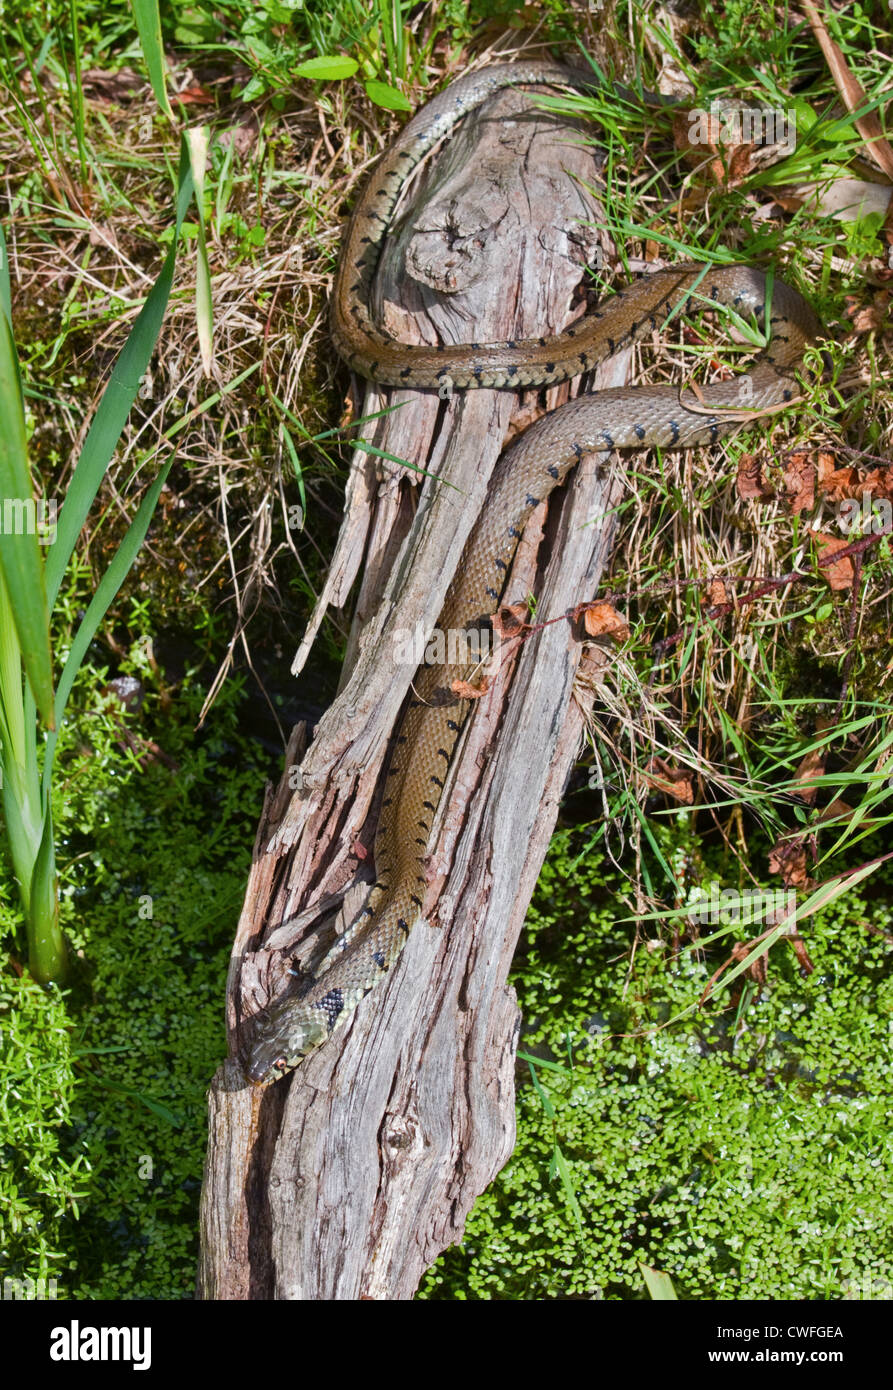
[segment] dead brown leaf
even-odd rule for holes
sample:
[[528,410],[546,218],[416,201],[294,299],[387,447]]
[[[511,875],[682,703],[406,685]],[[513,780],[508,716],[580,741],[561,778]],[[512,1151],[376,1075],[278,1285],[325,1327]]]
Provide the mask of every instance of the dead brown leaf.
[[629,626],[624,619],[608,601],[596,601],[586,605],[583,614],[583,622],[586,633],[592,637],[609,636],[620,642],[627,640],[630,634]]
[[784,480],[790,508],[795,515],[803,511],[811,511],[815,503],[816,468],[805,453],[799,453],[792,456],[784,473]]
[[[821,573],[826,579],[832,591],[839,591],[851,588],[854,581],[854,569],[851,557],[847,556],[837,561],[831,561],[821,565]],[[813,532],[814,539],[820,553],[820,558],[824,561],[839,550],[846,549],[851,542],[845,537],[832,537],[823,533]]]
[[736,486],[739,497],[743,500],[750,500],[754,499],[767,500],[774,496],[773,490],[767,485],[763,478],[760,464],[753,455],[744,454],[740,459],[736,481]]
[[672,768],[660,758],[653,757],[645,774],[649,784],[656,790],[661,791],[685,805],[692,805],[694,801],[694,794],[692,773],[685,769]]
[[807,846],[801,834],[782,838],[769,852],[768,865],[771,873],[780,874],[786,887],[808,890],[814,885],[807,871]]

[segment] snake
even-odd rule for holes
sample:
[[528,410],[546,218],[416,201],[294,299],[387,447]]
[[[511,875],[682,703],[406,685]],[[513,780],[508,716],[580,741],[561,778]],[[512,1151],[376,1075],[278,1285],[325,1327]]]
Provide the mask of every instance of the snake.
[[[583,454],[608,450],[678,449],[713,443],[739,426],[743,405],[750,418],[793,401],[799,394],[794,372],[821,329],[809,302],[786,283],[751,265],[688,262],[665,267],[637,280],[552,338],[452,346],[410,345],[392,339],[376,325],[372,310],[372,284],[397,203],[411,171],[469,113],[501,88],[520,85],[583,88],[602,85],[593,75],[548,62],[519,62],[479,69],[452,83],[411,118],[381,160],[350,218],[333,290],[330,331],[338,353],[353,371],[379,385],[439,390],[548,386],[587,371],[607,356],[661,328],[668,316],[696,300],[727,305],[742,316],[753,315],[772,334],[749,373],[699,389],[686,405],[678,387],[666,385],[613,388],[583,394],[534,421],[502,454],[486,501],[450,584],[438,623],[440,632],[464,631],[499,606],[514,553],[531,511],[563,483]],[[475,664],[447,663],[420,667],[387,766],[374,850],[376,880],[363,909],[295,995],[283,997],[259,1013],[244,1069],[250,1083],[263,1085],[294,1069],[351,1018],[358,1004],[392,969],[422,913],[428,840],[460,733],[473,703],[453,693],[454,682],[471,680]]]

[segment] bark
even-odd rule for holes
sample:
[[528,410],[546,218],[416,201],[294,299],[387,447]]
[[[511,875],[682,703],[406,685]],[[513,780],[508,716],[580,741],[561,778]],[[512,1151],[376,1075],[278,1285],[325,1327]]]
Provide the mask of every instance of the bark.
[[[298,670],[327,603],[341,605],[364,567],[340,693],[305,750],[306,730],[293,733],[282,784],[267,797],[231,964],[227,1001],[231,1056],[214,1077],[203,1197],[199,1296],[207,1298],[408,1299],[439,1251],[461,1238],[469,1208],[510,1156],[514,1140],[514,1066],[521,1018],[506,975],[581,738],[603,654],[590,651],[588,679],[579,679],[583,632],[564,619],[517,643],[470,721],[444,793],[426,906],[431,926],[419,925],[386,982],[367,996],[347,1026],[287,1078],[259,1091],[246,1084],[235,1051],[251,1034],[251,1015],[284,987],[291,959],[314,963],[364,901],[381,762],[414,671],[394,661],[399,630],[431,630],[513,420],[527,423],[537,400],[489,390],[458,393],[446,404],[432,392],[368,392],[363,413],[400,405],[365,435],[377,448],[426,471],[414,511],[411,485],[420,476],[358,450],[351,471],[343,528],[324,595],[295,663]],[[404,340],[482,341],[553,334],[580,312],[569,307],[585,263],[594,259],[602,211],[583,186],[598,180],[594,157],[575,127],[534,111],[531,96],[507,91],[490,103],[447,143],[392,234],[379,276],[382,318]],[[537,620],[556,617],[597,593],[621,485],[601,455],[583,459],[567,487],[531,519],[508,587],[507,601],[537,592]],[[622,384],[627,361],[620,355],[598,384]],[[547,394],[550,409],[568,395],[564,386]]]

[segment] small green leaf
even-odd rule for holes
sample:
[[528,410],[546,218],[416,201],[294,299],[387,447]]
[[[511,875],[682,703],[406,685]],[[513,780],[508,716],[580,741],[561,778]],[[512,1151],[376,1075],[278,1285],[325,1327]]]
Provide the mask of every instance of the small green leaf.
[[412,108],[411,104],[403,94],[394,87],[376,80],[370,80],[364,83],[366,93],[370,100],[378,106],[388,110],[400,111],[401,110],[410,111]]
[[332,56],[321,56],[307,60],[297,66],[295,72],[297,76],[317,80],[339,80],[353,76],[358,69],[357,61],[345,56],[334,55]]

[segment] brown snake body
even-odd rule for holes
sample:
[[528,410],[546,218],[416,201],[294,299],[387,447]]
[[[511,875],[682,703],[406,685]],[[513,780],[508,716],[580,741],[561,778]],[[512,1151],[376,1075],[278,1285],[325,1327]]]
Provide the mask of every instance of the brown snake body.
[[[377,329],[370,312],[370,288],[397,200],[410,172],[460,118],[500,88],[517,83],[593,86],[592,78],[552,64],[526,63],[487,68],[455,82],[413,118],[384,157],[354,213],[346,237],[333,297],[332,334],[339,354],[361,375],[383,384],[430,388],[517,387],[552,384],[586,371],[615,350],[654,332],[690,293],[763,318],[766,276],[750,266],[677,265],[639,281],[553,339],[442,348],[399,344]],[[615,449],[680,448],[714,441],[736,427],[740,417],[729,419],[729,409],[757,414],[794,398],[794,368],[821,329],[812,309],[795,290],[776,280],[772,289],[771,342],[749,375],[706,387],[689,409],[674,386],[616,388],[581,396],[538,420],[510,445],[500,460],[493,489],[465,548],[437,625],[442,632],[462,631],[498,606],[515,548],[531,511],[564,479],[583,453]],[[362,914],[328,953],[315,978],[299,997],[283,999],[263,1015],[245,1068],[249,1080],[260,1084],[291,1069],[332,1034],[396,961],[420,913],[425,890],[425,857],[429,834],[457,740],[470,706],[450,693],[453,682],[472,678],[472,665],[422,666],[390,762],[375,848],[377,880]]]

